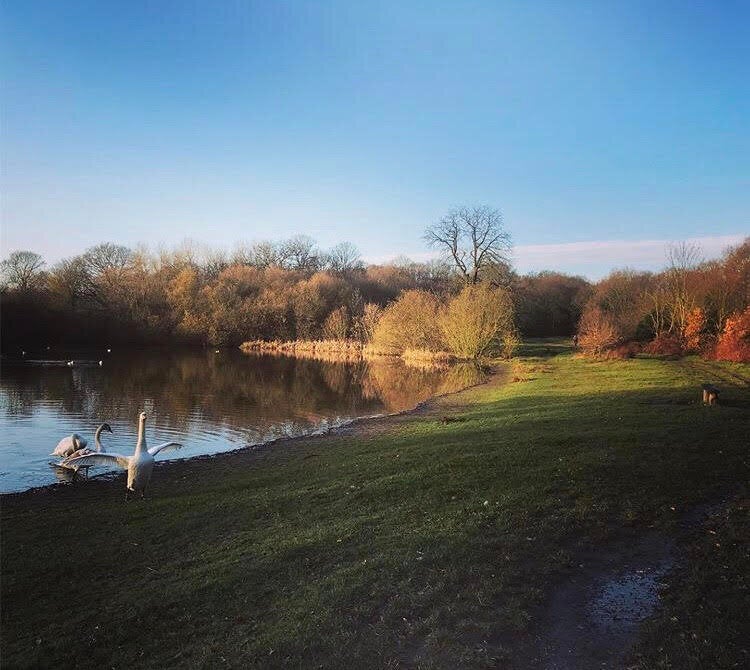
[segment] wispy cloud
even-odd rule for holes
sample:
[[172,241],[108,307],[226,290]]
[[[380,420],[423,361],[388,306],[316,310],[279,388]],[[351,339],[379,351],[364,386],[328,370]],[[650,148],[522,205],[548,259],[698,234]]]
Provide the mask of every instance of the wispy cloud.
[[514,247],[514,259],[517,270],[521,272],[528,272],[546,269],[554,269],[596,277],[606,274],[609,269],[627,267],[646,270],[657,270],[665,265],[667,248],[673,243],[684,241],[697,245],[706,259],[717,257],[729,246],[740,243],[746,236],[742,234],[696,237],[683,240],[658,239],[644,240],[597,240],[556,244],[522,245]]
[[[686,239],[614,240],[596,240],[564,243],[514,246],[513,260],[516,270],[523,273],[551,270],[583,275],[593,279],[600,278],[613,269],[627,267],[642,270],[659,270],[665,266],[668,246],[678,242],[689,242],[699,247],[705,260],[717,257],[728,247],[740,243],[746,238],[746,234],[695,237]],[[407,254],[413,261],[424,261],[435,258],[440,254],[434,251]],[[393,257],[368,258],[368,262],[379,263],[389,262]]]

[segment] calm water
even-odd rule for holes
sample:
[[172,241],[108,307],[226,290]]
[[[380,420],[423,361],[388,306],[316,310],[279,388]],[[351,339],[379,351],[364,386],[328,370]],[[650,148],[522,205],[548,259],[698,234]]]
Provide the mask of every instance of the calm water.
[[[94,431],[100,422],[108,422],[115,433],[103,433],[102,442],[107,450],[130,455],[135,447],[137,414],[143,409],[148,413],[147,440],[152,445],[171,439],[184,443],[185,449],[160,455],[159,459],[188,457],[231,450],[286,436],[294,436],[329,429],[357,417],[405,410],[433,395],[456,390],[478,381],[482,373],[465,365],[441,370],[412,368],[399,361],[324,362],[283,357],[249,356],[233,351],[197,351],[183,352],[136,352],[46,354],[44,358],[104,358],[103,366],[23,365],[4,362],[0,382],[0,426],[3,438],[0,448],[0,492],[17,491],[58,481],[49,455],[61,438],[75,431],[88,439],[92,447]],[[43,358],[30,351],[26,359]]]

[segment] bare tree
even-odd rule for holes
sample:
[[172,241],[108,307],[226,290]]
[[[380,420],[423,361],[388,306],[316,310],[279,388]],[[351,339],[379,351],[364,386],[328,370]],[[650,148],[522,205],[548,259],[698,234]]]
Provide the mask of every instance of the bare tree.
[[668,267],[664,274],[665,278],[665,288],[669,296],[671,317],[669,331],[681,335],[690,312],[695,306],[695,295],[688,283],[691,271],[695,269],[702,261],[701,249],[695,244],[687,242],[682,242],[671,246],[667,248]]
[[382,310],[376,303],[366,303],[363,308],[362,313],[357,319],[355,326],[355,331],[359,339],[363,342],[368,343],[372,341],[376,326],[380,317]]
[[230,265],[226,254],[223,250],[217,249],[206,248],[201,259],[201,268],[207,277],[214,279],[225,269]]
[[499,210],[484,206],[467,207],[461,206],[450,210],[441,220],[427,228],[424,237],[430,246],[440,248],[463,276],[467,283],[476,284],[491,266],[508,263],[508,253],[511,248],[511,236],[505,229],[502,215]]
[[41,274],[41,269],[46,263],[40,255],[30,251],[15,251],[8,256],[0,265],[4,284],[15,288],[21,291],[29,290],[35,286]]
[[253,244],[250,250],[249,264],[260,269],[265,269],[269,267],[278,266],[281,264],[281,260],[279,246],[275,243],[271,241],[260,241]]
[[346,242],[342,242],[333,247],[326,255],[326,263],[329,269],[334,273],[343,274],[347,272],[363,269],[364,266],[357,247],[350,243]]
[[86,256],[82,255],[68,259],[64,259],[53,268],[49,275],[48,285],[52,293],[61,299],[64,305],[74,310],[83,304],[93,301],[103,302],[93,278]]
[[114,271],[118,272],[127,267],[132,258],[132,251],[127,247],[110,243],[103,243],[87,249],[81,257],[90,273],[94,276],[98,276],[109,271]]
[[308,271],[314,271],[318,269],[320,265],[320,253],[317,247],[315,240],[305,235],[298,235],[287,240],[281,244],[281,254],[283,258],[285,267],[295,270]]

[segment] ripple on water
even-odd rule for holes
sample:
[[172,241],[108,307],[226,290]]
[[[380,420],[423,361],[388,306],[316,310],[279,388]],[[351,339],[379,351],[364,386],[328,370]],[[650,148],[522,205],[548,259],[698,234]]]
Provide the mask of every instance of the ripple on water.
[[[138,412],[147,411],[147,441],[151,446],[168,440],[183,443],[182,450],[161,454],[159,460],[214,454],[287,437],[326,432],[359,417],[401,411],[439,393],[455,391],[480,379],[476,370],[470,375],[456,375],[456,370],[430,370],[405,366],[402,362],[379,362],[327,363],[278,357],[249,357],[227,351],[219,358],[202,350],[162,352],[135,351],[112,354],[103,367],[81,368],[38,366],[5,366],[0,384],[0,427],[4,438],[0,446],[0,492],[16,491],[57,481],[50,467],[50,454],[60,439],[76,431],[92,443],[96,426],[106,420],[115,432],[101,436],[106,451],[131,454],[135,445]],[[100,359],[101,355],[77,353],[76,358]],[[92,475],[103,470],[92,468]]]

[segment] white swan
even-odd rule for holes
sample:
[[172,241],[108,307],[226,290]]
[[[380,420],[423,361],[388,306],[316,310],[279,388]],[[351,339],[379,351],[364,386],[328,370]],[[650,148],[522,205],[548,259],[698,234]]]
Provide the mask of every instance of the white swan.
[[151,477],[154,464],[154,456],[164,450],[172,448],[182,448],[182,444],[175,442],[166,442],[151,448],[147,448],[145,432],[146,413],[141,411],[139,418],[138,438],[134,454],[130,457],[112,453],[104,453],[90,454],[76,457],[69,460],[67,464],[79,467],[84,466],[101,465],[109,467],[120,467],[127,470],[128,474],[127,481],[126,500],[129,500],[131,493],[140,492],[142,499],[145,495],[145,491]]
[[105,422],[98,427],[95,433],[95,443],[96,453],[87,447],[88,442],[75,433],[60,441],[52,455],[63,456],[62,460],[56,463],[51,463],[52,466],[56,468],[66,476],[72,475],[74,483],[80,467],[84,467],[88,478],[88,466],[71,465],[71,459],[88,454],[106,452],[100,441],[101,433],[106,430],[111,433],[113,432],[109,424]]
[[[62,439],[50,455],[65,458],[72,456],[76,452],[86,449],[88,441],[76,433]],[[98,452],[104,451],[101,444],[100,439],[102,431],[106,431],[112,433],[112,430],[108,423],[102,423],[97,429],[95,433],[95,445]]]
[[86,447],[88,443],[87,440],[76,433],[73,434],[62,439],[51,454],[51,456],[66,457],[79,450]]

